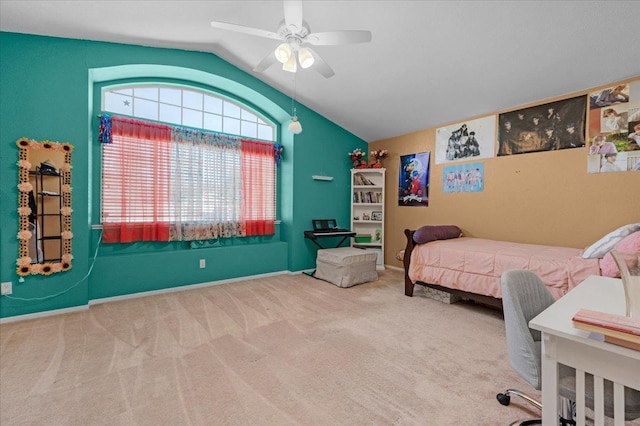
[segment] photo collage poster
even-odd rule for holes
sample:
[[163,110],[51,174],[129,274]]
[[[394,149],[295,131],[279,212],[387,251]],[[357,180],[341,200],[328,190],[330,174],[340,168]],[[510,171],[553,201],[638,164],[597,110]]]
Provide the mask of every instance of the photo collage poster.
[[482,192],[484,188],[484,163],[471,163],[469,164],[465,164],[446,166],[443,169],[443,180],[442,184],[444,193],[468,192]]
[[632,171],[640,171],[640,80],[636,80],[629,83],[612,86],[589,94],[589,127],[588,136],[589,146],[587,166],[588,173],[598,173]]
[[429,166],[430,152],[413,154],[400,156],[399,180],[398,199],[398,206],[428,206],[429,172]]
[[470,120],[447,126],[436,129],[436,145],[435,164],[439,164],[457,161],[468,160],[473,160],[493,157],[495,153],[495,143],[496,137],[495,133],[496,121],[496,116],[494,115],[478,119]]

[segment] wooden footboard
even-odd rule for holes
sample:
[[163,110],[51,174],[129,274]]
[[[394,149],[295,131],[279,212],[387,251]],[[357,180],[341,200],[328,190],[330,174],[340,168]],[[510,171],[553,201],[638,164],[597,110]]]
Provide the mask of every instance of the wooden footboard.
[[411,257],[411,254],[415,245],[413,238],[414,230],[405,229],[404,233],[407,239],[406,245],[403,257],[404,272],[405,286],[405,295],[411,297],[413,296],[414,284],[410,279],[408,274]]

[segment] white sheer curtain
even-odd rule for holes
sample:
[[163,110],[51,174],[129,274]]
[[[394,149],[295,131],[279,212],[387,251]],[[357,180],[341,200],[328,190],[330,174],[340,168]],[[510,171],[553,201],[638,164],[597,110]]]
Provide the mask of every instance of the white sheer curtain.
[[171,173],[172,179],[170,192],[172,221],[170,233],[170,241],[184,241],[214,239],[221,237],[246,236],[246,231],[243,221],[237,219],[241,217],[242,198],[241,153],[239,138],[175,127],[172,131],[173,146],[171,160],[172,168]]

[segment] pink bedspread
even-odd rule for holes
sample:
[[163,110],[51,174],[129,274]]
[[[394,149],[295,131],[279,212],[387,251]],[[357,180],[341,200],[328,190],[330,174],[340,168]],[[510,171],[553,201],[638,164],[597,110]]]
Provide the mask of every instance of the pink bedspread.
[[497,298],[501,297],[500,277],[503,271],[510,269],[524,269],[533,271],[541,278],[556,299],[562,296],[590,275],[600,275],[599,259],[581,259],[583,250],[579,249],[508,242],[466,237],[436,241],[414,246],[409,271],[409,277],[414,283],[419,281]]

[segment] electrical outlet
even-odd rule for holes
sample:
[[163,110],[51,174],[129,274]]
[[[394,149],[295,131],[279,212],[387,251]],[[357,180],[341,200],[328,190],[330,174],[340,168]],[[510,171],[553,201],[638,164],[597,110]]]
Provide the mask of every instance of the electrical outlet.
[[1,285],[0,294],[3,295],[8,295],[12,294],[12,282],[2,282]]
[[205,268],[206,266],[206,260],[204,259],[200,259],[199,264],[200,268]]

